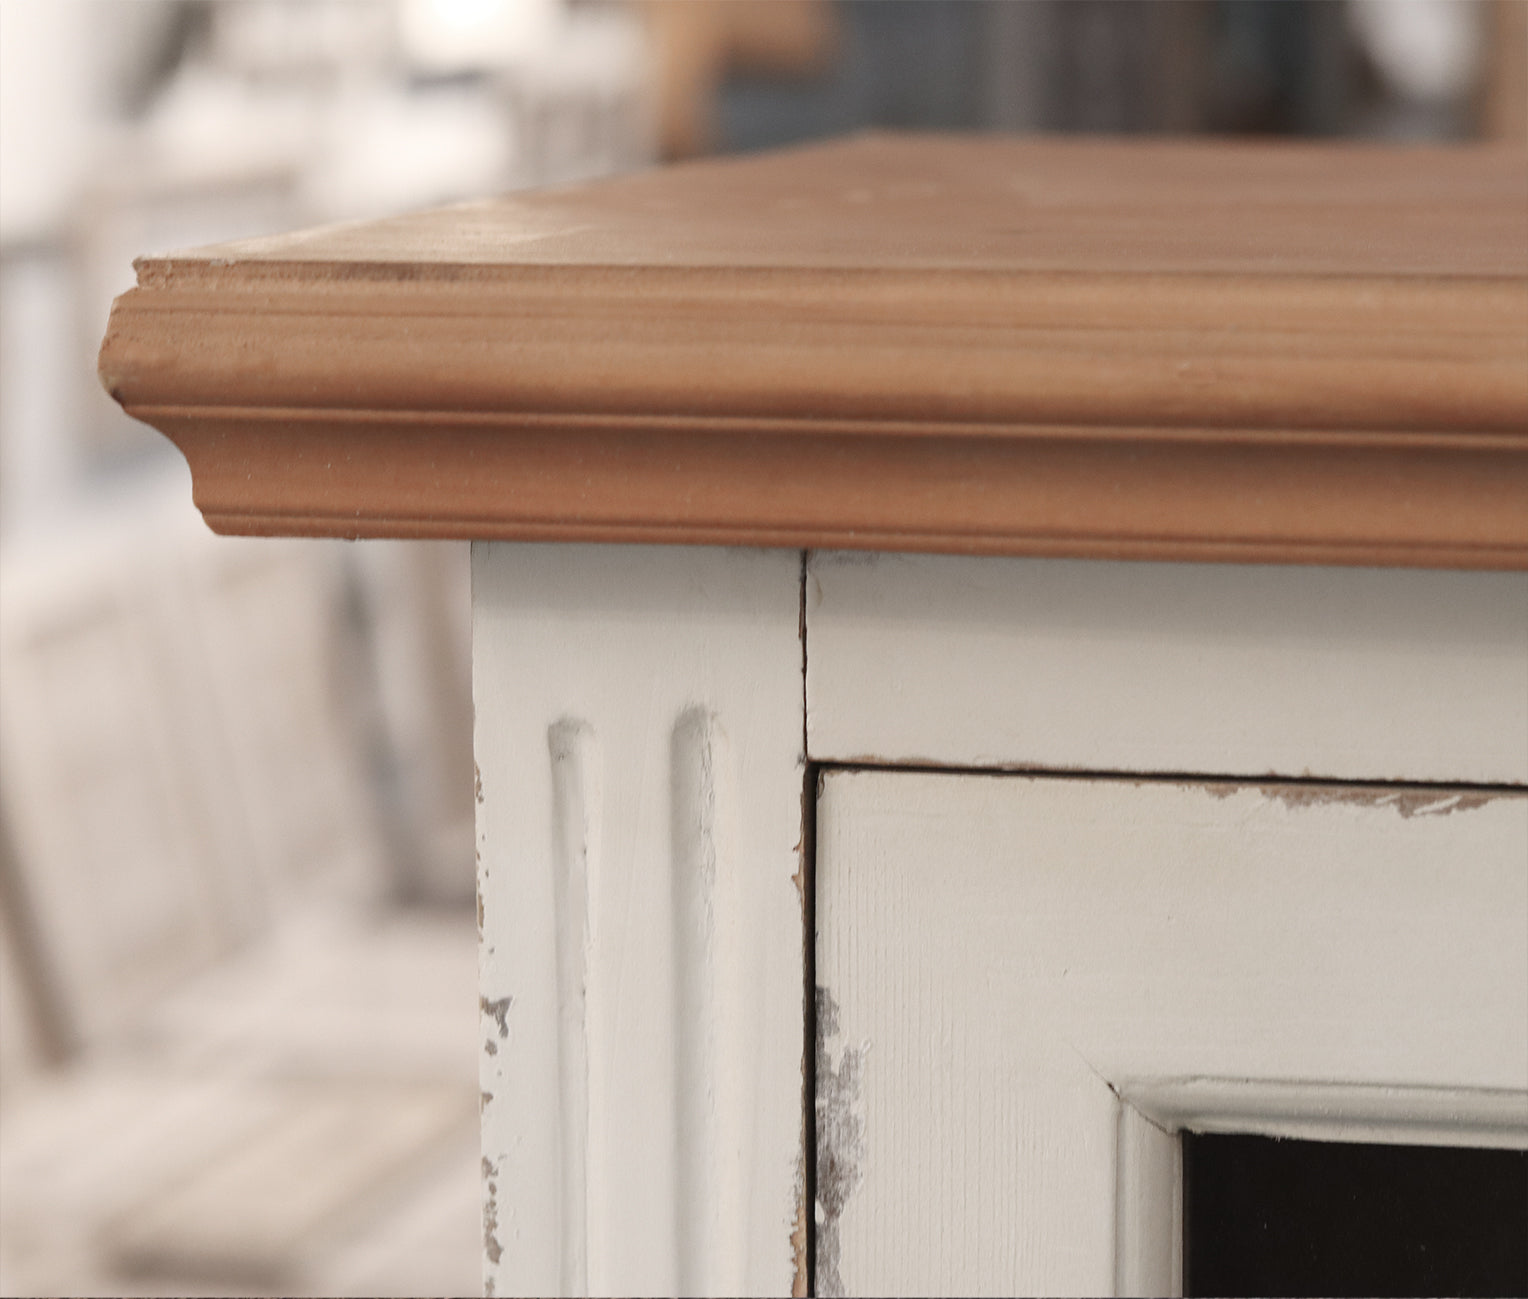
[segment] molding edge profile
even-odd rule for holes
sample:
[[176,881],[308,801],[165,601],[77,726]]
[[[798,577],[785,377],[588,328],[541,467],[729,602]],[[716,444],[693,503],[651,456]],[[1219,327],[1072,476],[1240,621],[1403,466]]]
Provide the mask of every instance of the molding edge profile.
[[139,261],[139,285],[116,302],[99,361],[102,383],[127,411],[164,432],[188,458],[197,505],[223,533],[703,544],[1112,558],[1528,569],[1528,247],[1520,234],[1528,171],[1521,150],[869,137],[744,159],[719,159],[571,188]]
[[1528,1096],[1520,1091],[1473,1087],[1448,1088],[1207,1078],[1125,1080],[1115,1085],[1123,1101],[1150,1122],[1169,1132],[1252,1134],[1295,1139],[1421,1145],[1452,1145],[1516,1149],[1528,1148]]
[[1528,435],[1418,436],[1265,434],[1215,437],[1202,431],[1030,428],[899,431],[781,427],[779,422],[689,428],[681,420],[509,420],[465,426],[419,417],[367,429],[311,416],[228,417],[147,412],[187,456],[196,503],[213,531],[229,534],[693,544],[1027,556],[1510,569],[1528,569]]

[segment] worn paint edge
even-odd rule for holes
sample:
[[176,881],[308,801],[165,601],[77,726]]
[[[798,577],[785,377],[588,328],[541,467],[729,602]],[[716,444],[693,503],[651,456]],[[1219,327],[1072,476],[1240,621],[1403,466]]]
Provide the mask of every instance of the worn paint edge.
[[1043,762],[1006,761],[948,762],[924,755],[890,756],[875,754],[828,755],[812,753],[809,760],[823,773],[893,773],[988,778],[1018,777],[1031,779],[1104,781],[1143,787],[1164,785],[1200,789],[1222,799],[1250,789],[1295,806],[1342,802],[1366,806],[1390,806],[1405,818],[1479,810],[1498,798],[1521,798],[1528,793],[1528,770],[1493,781],[1429,780],[1403,777],[1347,777],[1309,772],[1211,773],[1192,771],[1100,768]]

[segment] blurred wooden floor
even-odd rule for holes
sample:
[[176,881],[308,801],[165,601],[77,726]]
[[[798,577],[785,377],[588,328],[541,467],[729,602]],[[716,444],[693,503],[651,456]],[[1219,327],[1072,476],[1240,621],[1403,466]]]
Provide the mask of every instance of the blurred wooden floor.
[[309,915],[167,999],[130,1038],[8,1098],[0,1133],[0,1294],[476,1294],[480,1292],[481,1227],[476,1074],[476,945],[471,918],[399,911],[376,920]]

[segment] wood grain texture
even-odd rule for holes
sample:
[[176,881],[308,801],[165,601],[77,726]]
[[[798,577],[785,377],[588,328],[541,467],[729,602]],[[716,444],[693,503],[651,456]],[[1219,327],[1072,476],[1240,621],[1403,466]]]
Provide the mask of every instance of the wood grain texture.
[[818,1274],[838,1293],[1162,1293],[1173,1282],[1177,1176],[1170,1146],[1151,1133],[1197,1127],[1375,1141],[1528,1146],[1528,795],[1436,800],[1423,812],[1372,800],[1364,788],[1250,787],[1237,784],[835,771],[826,774],[818,804],[817,975],[829,1031],[818,1055],[833,1064],[825,1097],[820,1064],[818,1133],[844,1170],[831,1203],[819,1201]]
[[1528,577],[1518,573],[1464,573],[852,554],[812,553],[806,591],[809,754],[815,761],[952,766],[1528,785]]
[[487,545],[474,547],[474,690],[479,792],[483,1127],[486,1277],[490,1294],[790,1294],[804,1264],[794,1232],[805,1197],[801,689],[798,553]]
[[760,157],[706,162],[579,187],[141,261],[138,287],[118,300],[101,354],[102,381],[129,411],[166,432],[188,455],[202,512],[220,531],[749,544],[1010,553],[1484,566],[1528,566],[1528,162],[1520,150],[1089,142],[874,136]]

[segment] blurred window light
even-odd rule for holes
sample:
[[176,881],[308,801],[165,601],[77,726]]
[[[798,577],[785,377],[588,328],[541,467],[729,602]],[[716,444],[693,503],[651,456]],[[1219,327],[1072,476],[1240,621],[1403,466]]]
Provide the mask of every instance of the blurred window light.
[[210,19],[209,62],[229,72],[278,79],[300,79],[327,72],[369,72],[382,76],[395,51],[396,17],[393,5],[376,0],[243,0],[216,4],[207,12]]
[[442,75],[491,70],[539,60],[553,44],[563,19],[560,0],[403,0],[400,17],[402,46],[408,62],[420,73]]
[[313,210],[339,220],[358,212],[393,212],[479,197],[505,189],[512,183],[518,159],[513,120],[494,97],[477,92],[475,87],[448,84],[410,93],[386,86],[373,87],[335,102],[327,117],[328,146],[321,165],[306,171],[301,192]]
[[1351,0],[1348,13],[1354,35],[1372,60],[1389,89],[1407,99],[1421,101],[1441,101],[1459,98],[1471,89],[1479,64],[1481,15],[1479,5],[1458,0]]
[[90,14],[80,0],[57,0],[49,4],[12,0],[0,0],[0,240],[6,244],[53,237],[68,215],[78,181],[87,164],[88,141],[95,110],[90,68],[76,53],[87,44]]

